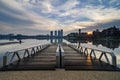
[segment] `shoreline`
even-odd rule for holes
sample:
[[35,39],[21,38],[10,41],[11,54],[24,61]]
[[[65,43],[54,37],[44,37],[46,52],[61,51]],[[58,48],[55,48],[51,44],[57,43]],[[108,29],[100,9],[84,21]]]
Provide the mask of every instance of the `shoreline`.
[[5,43],[0,43],[0,47],[1,46],[7,45],[20,43],[21,42],[3,42]]

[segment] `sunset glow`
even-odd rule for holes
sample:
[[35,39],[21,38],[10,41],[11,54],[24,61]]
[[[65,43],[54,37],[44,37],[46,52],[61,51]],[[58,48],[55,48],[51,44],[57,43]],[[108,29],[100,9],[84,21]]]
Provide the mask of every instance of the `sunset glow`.
[[92,35],[92,32],[87,32],[88,35]]

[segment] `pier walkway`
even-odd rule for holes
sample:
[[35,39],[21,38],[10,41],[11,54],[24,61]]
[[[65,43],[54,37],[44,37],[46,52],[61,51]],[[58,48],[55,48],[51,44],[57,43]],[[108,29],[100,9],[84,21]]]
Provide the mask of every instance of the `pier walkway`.
[[[45,46],[45,50],[43,47],[43,51],[41,48],[41,50],[36,52],[28,57],[28,56],[23,58],[22,60],[18,61],[16,61],[10,64],[3,69],[8,70],[55,70],[56,66],[56,51],[57,45],[53,44],[51,45],[49,45]],[[29,50],[29,52],[33,52],[31,51]]]
[[65,52],[64,53],[64,68],[67,70],[116,70],[116,67],[111,66],[111,65],[98,59],[92,57],[88,55],[87,56],[84,54],[77,51],[72,48],[67,46],[68,45],[64,45],[63,48]]
[[[93,53],[95,57],[95,50],[92,49],[90,53],[91,54],[88,54],[88,50],[87,48],[83,49],[81,46],[79,49],[75,48],[75,46],[64,44],[66,43],[64,43],[60,45],[56,44],[50,44],[39,46],[34,47],[26,49],[8,53],[9,54],[11,54],[11,58],[9,60],[5,55],[3,58],[3,68],[2,66],[1,70],[33,70],[54,70],[58,68],[61,68],[67,70],[99,70],[116,71],[120,70],[120,69],[115,66],[114,64],[116,64],[115,56],[112,57],[112,61],[113,65],[110,64],[107,56],[105,52],[102,52],[99,58],[93,57],[92,56]],[[102,61],[101,59],[104,54],[108,62]],[[19,51],[21,51],[25,54],[22,55],[22,58],[20,54],[22,53]],[[18,60],[15,59],[19,58],[18,59]],[[87,51],[87,56],[86,54]],[[16,60],[13,60],[14,59]]]

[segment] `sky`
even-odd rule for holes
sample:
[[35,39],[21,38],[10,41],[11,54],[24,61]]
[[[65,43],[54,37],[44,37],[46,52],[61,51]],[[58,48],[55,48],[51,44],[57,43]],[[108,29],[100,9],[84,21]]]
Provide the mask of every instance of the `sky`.
[[79,29],[82,29],[82,31],[89,32],[98,29],[102,30],[113,26],[114,25],[119,28],[120,28],[120,1],[118,0],[0,0],[0,34],[10,34],[8,33],[21,34],[33,35],[44,34],[48,34],[50,30],[54,30],[63,29],[65,34],[75,31]]

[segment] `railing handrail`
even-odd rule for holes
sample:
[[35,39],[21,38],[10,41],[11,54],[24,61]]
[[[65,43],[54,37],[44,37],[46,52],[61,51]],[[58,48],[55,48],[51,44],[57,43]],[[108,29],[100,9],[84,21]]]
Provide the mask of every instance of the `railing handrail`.
[[[113,52],[108,52],[108,51],[98,50],[99,49],[87,48],[87,47],[81,46],[79,45],[79,47],[77,45],[73,45],[73,44],[67,44],[79,52],[79,51],[82,51],[82,53],[86,54],[91,56],[92,53],[94,54],[94,56],[96,58],[96,54],[95,51],[98,51],[101,52],[101,55],[99,56],[99,58],[101,60],[101,59],[103,55],[104,55],[109,64],[111,64],[109,63],[109,60],[106,54],[108,53],[108,54],[110,54],[111,57],[112,59],[112,64],[113,66],[116,66],[116,63],[118,63],[116,62],[116,55]],[[90,49],[92,51],[88,54],[88,49]],[[83,51],[83,48],[84,48],[84,51]],[[80,49],[82,49],[80,50]],[[87,53],[86,52],[87,51]],[[93,53],[94,52],[94,53]]]
[[56,52],[59,52],[59,43],[56,50]]
[[[115,54],[111,51],[106,51],[98,49],[91,48],[83,46],[79,46],[81,47],[93,50],[102,52],[109,53],[113,56],[115,56]],[[73,43],[72,45],[77,47],[77,45],[73,45]],[[71,44],[67,44],[70,45],[71,45]]]
[[[12,51],[13,52],[8,52],[7,51],[3,57],[3,67],[4,67],[11,63],[12,60],[13,60],[15,55],[16,55],[18,59],[14,60],[17,61],[22,61],[20,60],[26,57],[24,56],[27,54],[26,58],[27,57],[28,57],[32,56],[38,52],[43,50],[50,46],[50,44],[44,44],[42,45],[36,46],[24,49]],[[7,59],[7,57],[8,57],[10,53],[13,55],[11,56],[9,61]],[[19,51],[25,51],[21,54],[23,54],[22,58],[20,56],[21,52],[20,54]],[[31,49],[30,51],[28,50]],[[9,63],[7,62],[9,62],[11,62]]]
[[30,47],[29,48],[21,49],[13,51],[12,51],[6,53],[11,53],[21,51],[28,49],[30,49],[41,46],[46,45],[51,45],[49,44],[45,44],[41,45]]
[[81,47],[93,50],[101,52],[109,53],[111,56],[115,56],[115,54],[111,51],[112,52],[108,51],[105,51],[97,49],[85,47],[83,46],[79,46]]
[[91,48],[82,46],[79,47],[83,47],[88,49],[92,49],[96,51],[100,51],[101,53],[101,51],[107,53],[112,53],[109,51],[105,51],[98,49]]
[[59,43],[56,50],[56,52],[60,52],[59,51],[60,48],[62,53],[63,51],[64,53],[64,49],[63,48]]

